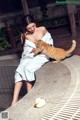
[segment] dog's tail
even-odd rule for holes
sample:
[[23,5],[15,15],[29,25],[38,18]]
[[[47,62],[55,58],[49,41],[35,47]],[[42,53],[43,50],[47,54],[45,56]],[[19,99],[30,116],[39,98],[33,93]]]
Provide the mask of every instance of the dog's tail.
[[73,52],[76,47],[76,41],[74,39],[72,42],[72,45],[70,49],[66,51],[66,56],[71,53]]

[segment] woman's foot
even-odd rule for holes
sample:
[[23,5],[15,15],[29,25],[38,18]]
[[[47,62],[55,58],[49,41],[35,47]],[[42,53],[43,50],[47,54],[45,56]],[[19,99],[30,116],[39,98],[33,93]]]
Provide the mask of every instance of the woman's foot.
[[17,102],[18,101],[12,101],[11,106],[15,106]]

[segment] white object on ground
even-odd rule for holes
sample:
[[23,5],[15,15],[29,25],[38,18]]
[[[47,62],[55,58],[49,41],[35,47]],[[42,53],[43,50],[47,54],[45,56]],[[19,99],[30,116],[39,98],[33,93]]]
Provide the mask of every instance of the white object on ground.
[[40,98],[36,98],[35,104],[34,107],[39,108],[44,106],[46,102],[45,101],[44,99]]

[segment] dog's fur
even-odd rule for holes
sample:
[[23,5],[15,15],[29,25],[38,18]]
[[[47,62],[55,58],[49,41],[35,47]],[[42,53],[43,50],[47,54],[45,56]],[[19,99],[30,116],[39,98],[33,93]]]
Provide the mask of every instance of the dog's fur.
[[57,61],[52,61],[55,63],[60,62],[62,60],[66,58],[66,56],[67,56],[73,52],[76,47],[76,41],[74,40],[72,41],[72,45],[70,49],[66,51],[65,50],[61,48],[57,48],[53,46],[51,46],[45,42],[41,40],[40,40],[35,43],[37,47],[34,53],[36,55],[41,52],[50,58],[53,58]]

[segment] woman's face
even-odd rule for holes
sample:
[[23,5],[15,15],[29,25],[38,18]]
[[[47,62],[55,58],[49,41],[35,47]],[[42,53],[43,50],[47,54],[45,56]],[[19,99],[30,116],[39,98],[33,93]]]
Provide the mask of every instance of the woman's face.
[[34,23],[30,23],[30,24],[26,26],[27,31],[32,32],[30,33],[34,33],[36,28],[36,24]]

